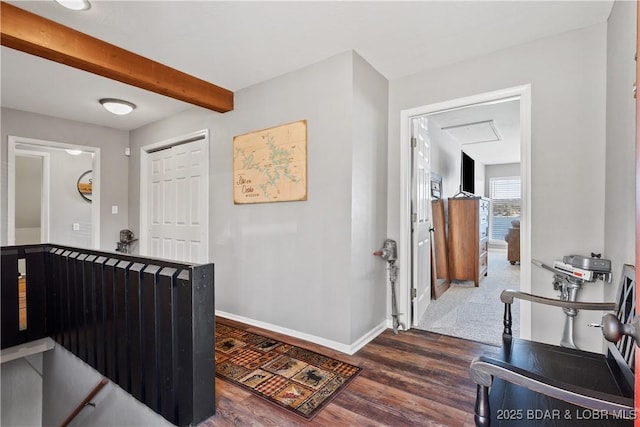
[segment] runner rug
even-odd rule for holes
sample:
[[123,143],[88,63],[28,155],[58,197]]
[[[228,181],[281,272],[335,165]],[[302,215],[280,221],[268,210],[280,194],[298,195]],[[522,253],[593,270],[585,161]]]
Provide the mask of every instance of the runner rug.
[[357,376],[361,372],[362,368],[292,345],[220,323],[216,323],[216,343],[215,348],[216,376],[246,389],[260,397],[307,419],[311,419]]

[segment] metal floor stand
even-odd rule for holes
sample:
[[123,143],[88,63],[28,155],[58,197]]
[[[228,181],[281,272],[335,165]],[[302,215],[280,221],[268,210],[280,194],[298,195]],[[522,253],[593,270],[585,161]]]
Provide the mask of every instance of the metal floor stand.
[[[555,290],[560,290],[560,299],[564,301],[577,302],[577,294],[585,280],[555,274],[553,284]],[[564,308],[562,309],[566,316],[562,337],[560,344],[563,347],[576,349],[578,348],[574,341],[574,322],[577,315],[577,310],[570,308]]]
[[397,272],[398,268],[395,264],[397,257],[397,243],[391,239],[386,239],[381,249],[374,252],[372,255],[379,256],[388,263],[389,278],[391,287],[392,320],[394,333],[397,334],[400,326],[404,330],[406,330],[405,326],[399,321],[399,314],[397,308],[397,303],[395,285],[397,278]]
[[405,325],[399,321],[399,314],[397,308],[396,292],[395,287],[395,283],[397,279],[397,272],[398,268],[395,264],[395,261],[388,261],[389,267],[388,266],[390,280],[392,303],[392,312],[393,330],[395,334],[398,334],[398,329],[400,326],[403,330],[407,330],[406,329]]

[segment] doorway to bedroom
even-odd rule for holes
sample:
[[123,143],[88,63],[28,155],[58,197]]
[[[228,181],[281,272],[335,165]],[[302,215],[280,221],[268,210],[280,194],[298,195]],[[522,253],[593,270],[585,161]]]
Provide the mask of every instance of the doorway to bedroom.
[[[520,225],[527,220],[522,194],[528,195],[527,166],[521,167],[523,161],[528,162],[528,142],[523,160],[522,117],[527,115],[528,105],[522,106],[522,96],[517,94],[480,100],[481,94],[472,102],[455,104],[455,100],[446,108],[434,109],[422,115],[427,122],[431,159],[432,199],[434,227],[432,242],[432,296],[425,313],[412,321],[413,327],[434,332],[497,345],[501,344],[503,307],[499,294],[505,289],[520,290],[521,277],[529,271],[521,266],[521,252],[528,254],[528,248],[521,249]],[[481,213],[474,230],[449,230],[458,226],[454,218],[449,224],[449,199],[461,199],[469,200],[488,200],[485,219]],[[471,280],[452,266],[455,262],[470,266],[475,264],[477,279]],[[448,238],[451,231],[477,236],[460,249],[461,242]],[[519,304],[513,303],[514,336],[520,335],[521,310]],[[444,245],[438,238],[438,214],[442,219],[440,234],[444,236]],[[463,156],[472,159],[472,168],[463,162]],[[462,261],[451,258],[463,256]]]

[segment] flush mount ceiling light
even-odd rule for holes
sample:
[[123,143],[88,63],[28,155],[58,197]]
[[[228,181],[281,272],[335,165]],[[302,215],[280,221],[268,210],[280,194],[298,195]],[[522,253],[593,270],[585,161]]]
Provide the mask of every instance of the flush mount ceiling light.
[[107,110],[112,113],[118,115],[125,115],[131,113],[136,107],[136,105],[130,102],[122,100],[110,98],[104,98],[99,100],[100,104]]
[[55,0],[56,2],[66,8],[77,11],[88,10],[91,6],[88,0]]

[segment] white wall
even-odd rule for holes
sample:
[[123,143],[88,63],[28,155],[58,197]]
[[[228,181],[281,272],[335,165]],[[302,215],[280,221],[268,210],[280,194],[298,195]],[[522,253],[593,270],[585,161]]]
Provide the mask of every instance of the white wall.
[[21,213],[15,217],[15,228],[39,228],[41,223],[41,214],[40,203],[42,191],[42,158],[29,156],[16,156],[15,191],[15,211]]
[[[50,188],[51,192],[50,203],[50,242],[77,247],[91,248],[92,220],[91,203],[82,198],[77,189],[77,180],[85,172],[92,169],[93,158],[90,153],[83,153],[73,157],[61,149],[40,150],[50,153]],[[81,228],[75,232],[72,228],[72,223],[78,223]],[[113,250],[115,246],[108,248]]]
[[1,389],[0,394],[1,398],[0,425],[5,426],[42,426],[42,404],[43,388],[42,371],[43,361],[42,354],[34,355],[13,360],[0,365]]
[[[441,130],[439,126],[430,123],[428,133],[431,143],[431,158],[432,172],[442,176],[443,180],[443,199],[446,199],[457,194],[460,188],[460,174],[462,145],[456,140],[445,132]],[[488,167],[477,159],[474,159],[474,167],[475,195],[480,196],[487,196],[486,187],[486,168]]]
[[355,341],[371,330],[372,327],[384,320],[384,314],[389,306],[387,302],[386,267],[386,262],[372,255],[372,251],[381,248],[386,236],[387,210],[386,176],[387,151],[388,81],[358,55],[353,54],[353,120],[351,125],[352,157],[351,220],[351,278],[349,282],[351,289],[351,342]]
[[520,163],[512,163],[508,164],[488,165],[485,168],[485,194],[490,195],[490,178],[511,177],[520,177],[521,172],[520,169]]
[[[101,250],[115,250],[115,243],[119,238],[119,229],[127,228],[128,192],[128,159],[124,154],[124,149],[129,145],[129,133],[124,131],[11,109],[2,108],[0,122],[2,168],[0,178],[1,185],[0,190],[1,223],[0,244],[6,245],[7,217],[7,159],[8,135],[101,148],[101,210],[100,214],[101,224]],[[119,205],[119,214],[111,214],[111,205]],[[50,198],[55,199],[55,191]]]
[[432,172],[442,176],[442,198],[446,201],[449,197],[453,197],[459,190],[460,186],[461,144],[428,120],[428,132],[431,144],[431,158]]
[[[99,372],[95,370],[62,346],[56,345],[53,349],[45,352],[43,357],[41,413],[43,426],[55,426],[60,425],[82,400],[99,382],[103,377]],[[141,427],[148,426],[167,427],[174,426],[165,419],[140,402],[113,382],[109,382],[92,400],[96,407],[86,406],[69,426],[88,426],[99,427],[116,426]]]
[[17,228],[16,226],[15,233],[15,245],[21,245],[34,244],[41,243],[41,227],[29,227]]
[[[91,204],[80,195],[77,189],[77,180],[85,172],[91,170],[93,166],[93,156],[89,153],[83,153],[73,156],[68,154],[65,150],[38,146],[34,150],[48,154],[50,160],[49,183],[50,189],[49,242],[78,247],[91,248],[92,232],[92,213]],[[38,227],[38,234],[35,240],[28,241],[24,239],[29,234],[33,235],[35,230],[25,229],[25,225],[35,225],[40,226],[41,202],[42,160],[36,157],[16,156],[16,196],[15,206],[16,244],[41,243],[41,238]],[[79,223],[79,230],[72,230],[72,223]],[[24,161],[34,161],[33,165]],[[24,147],[28,152],[31,147]]]
[[[210,209],[210,255],[216,266],[216,310],[242,318],[327,340],[328,345],[351,345],[355,337],[384,321],[385,265],[370,254],[382,244],[386,222],[385,140],[386,136],[386,82],[363,61],[351,52],[346,52],[319,63],[236,92],[234,111],[223,114],[194,109],[131,132],[130,226],[139,236],[139,154],[142,146],[206,128],[210,129],[211,198]],[[232,140],[233,136],[303,119],[307,120],[308,201],[297,202],[234,205],[232,194]]]
[[[400,133],[399,112],[403,110],[530,83],[532,92],[532,157],[531,161],[532,189],[532,257],[550,262],[572,253],[602,252],[604,244],[604,185],[605,171],[603,159],[605,155],[606,24],[595,26],[544,39],[438,69],[390,81],[389,136],[389,198],[388,229],[391,237],[399,238],[399,179],[400,149],[398,143]],[[533,307],[532,339],[556,343],[560,341],[564,316],[558,309]],[[600,332],[583,326],[586,322],[599,321],[600,314],[579,313],[576,340],[586,348],[600,350]],[[550,272],[533,267],[531,289],[535,293],[554,298]],[[603,284],[597,283],[586,286],[580,300],[602,300]],[[578,152],[580,162],[570,161],[575,158]]]
[[613,284],[605,287],[604,299],[614,302],[623,264],[635,265],[635,209],[636,205],[635,194],[636,189],[635,184],[635,101],[632,95],[632,87],[635,81],[636,23],[636,12],[637,2],[616,1],[608,21],[607,42],[607,62],[606,171],[604,256],[613,260]]
[[474,192],[475,195],[485,197],[489,195],[485,192],[486,172],[486,168],[485,164],[481,162],[476,159],[474,163],[474,173],[475,177]]

